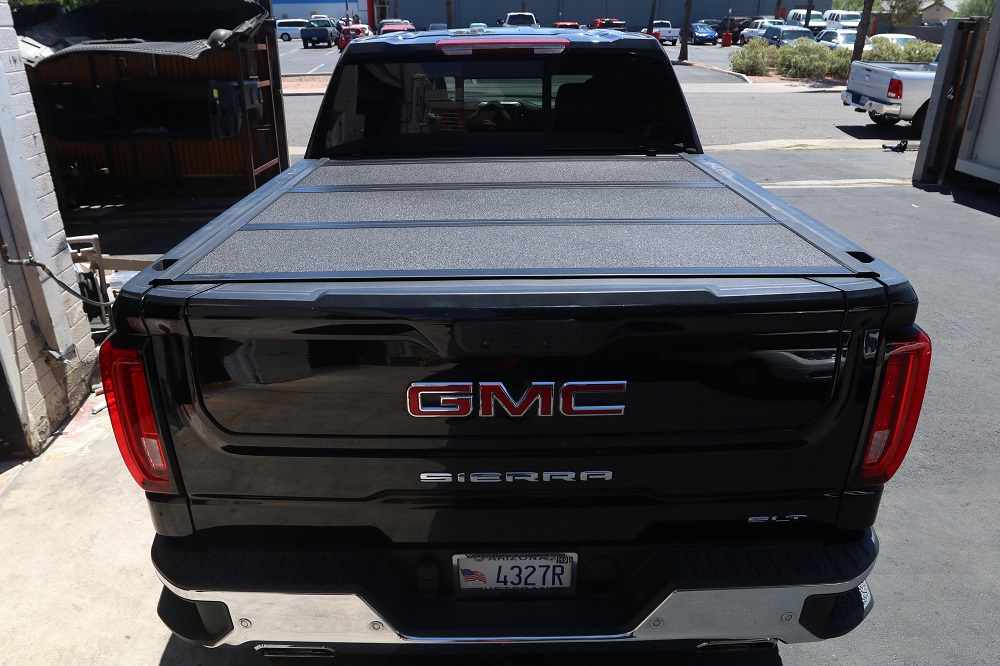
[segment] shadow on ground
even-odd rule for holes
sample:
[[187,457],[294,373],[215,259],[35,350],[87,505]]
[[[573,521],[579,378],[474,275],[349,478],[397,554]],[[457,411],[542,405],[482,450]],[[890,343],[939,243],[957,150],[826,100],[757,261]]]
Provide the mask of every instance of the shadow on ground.
[[626,655],[618,654],[592,654],[585,652],[572,655],[532,655],[513,648],[508,656],[488,656],[468,655],[460,657],[420,656],[356,656],[338,655],[334,661],[328,658],[272,658],[260,656],[251,648],[219,648],[211,650],[190,645],[172,635],[165,648],[159,666],[322,666],[333,664],[344,666],[618,666],[624,663],[633,666],[780,666],[782,662],[776,647],[743,652],[723,652],[701,653],[688,651],[630,652]]
[[957,174],[958,182],[953,182],[945,185],[919,184],[915,186],[928,192],[937,193],[945,197],[951,197],[956,204],[996,217],[1000,220],[1000,187],[996,184]]
[[908,122],[904,121],[892,126],[883,126],[870,123],[863,125],[835,125],[836,129],[856,139],[881,140],[888,142],[897,142],[901,140],[914,141],[920,141],[921,133]]

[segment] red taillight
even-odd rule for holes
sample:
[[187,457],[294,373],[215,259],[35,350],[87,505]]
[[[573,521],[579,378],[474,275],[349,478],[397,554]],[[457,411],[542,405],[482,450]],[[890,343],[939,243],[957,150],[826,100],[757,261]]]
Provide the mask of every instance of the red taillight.
[[449,38],[443,39],[437,43],[437,50],[447,56],[469,56],[479,54],[501,53],[509,55],[523,54],[528,55],[558,55],[567,49],[570,43],[568,39],[562,38],[500,38],[477,37],[473,38]]
[[887,342],[882,384],[871,433],[862,466],[861,485],[876,485],[886,483],[897,471],[909,448],[917,423],[927,383],[931,356],[931,341],[927,334],[915,326],[904,339],[891,339]]
[[896,99],[901,99],[903,94],[903,85],[901,80],[897,79],[890,79],[889,85],[887,94],[889,98]]
[[142,361],[137,350],[115,346],[113,334],[103,342],[100,351],[100,366],[105,396],[115,436],[126,466],[138,484],[145,490],[162,493],[176,493],[176,486],[170,477],[159,433],[156,425]]

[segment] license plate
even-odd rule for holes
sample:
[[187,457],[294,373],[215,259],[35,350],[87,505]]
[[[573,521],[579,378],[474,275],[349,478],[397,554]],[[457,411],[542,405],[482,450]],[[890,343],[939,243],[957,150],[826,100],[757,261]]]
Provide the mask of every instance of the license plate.
[[543,594],[571,594],[574,589],[577,557],[576,553],[490,553],[453,555],[457,591],[474,593],[514,591],[522,593],[541,590]]
[[868,96],[861,95],[859,102],[860,101],[860,106],[865,106],[869,103],[870,99]]

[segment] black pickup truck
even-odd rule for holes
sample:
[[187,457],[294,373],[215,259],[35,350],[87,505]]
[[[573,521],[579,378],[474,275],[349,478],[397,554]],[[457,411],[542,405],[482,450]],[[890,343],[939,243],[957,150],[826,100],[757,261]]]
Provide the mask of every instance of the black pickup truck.
[[379,37],[351,44],[335,70],[304,159],[211,223],[131,280],[113,306],[115,331],[101,347],[101,366],[115,432],[126,463],[147,497],[155,528],[152,561],[163,584],[159,615],[180,638],[206,646],[241,645],[274,655],[413,650],[499,652],[514,643],[534,649],[626,650],[634,646],[737,647],[811,641],[842,635],[861,623],[872,604],[866,581],[879,550],[873,526],[884,485],[901,464],[916,426],[930,362],[930,340],[915,324],[917,296],[901,273],[704,154],[672,67],[656,39],[613,31],[514,30]]

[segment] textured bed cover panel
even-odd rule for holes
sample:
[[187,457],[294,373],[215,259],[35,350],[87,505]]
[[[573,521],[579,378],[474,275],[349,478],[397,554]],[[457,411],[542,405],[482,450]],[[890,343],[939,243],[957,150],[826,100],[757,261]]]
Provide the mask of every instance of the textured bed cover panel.
[[329,163],[319,166],[263,205],[247,213],[232,231],[187,264],[178,281],[305,279],[357,279],[534,276],[641,275],[802,276],[855,274],[842,260],[770,215],[759,205],[681,157],[641,158],[439,160]]

